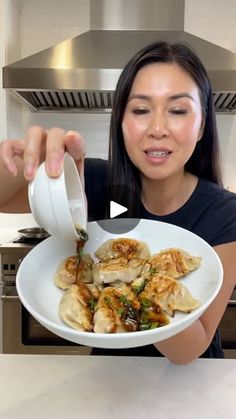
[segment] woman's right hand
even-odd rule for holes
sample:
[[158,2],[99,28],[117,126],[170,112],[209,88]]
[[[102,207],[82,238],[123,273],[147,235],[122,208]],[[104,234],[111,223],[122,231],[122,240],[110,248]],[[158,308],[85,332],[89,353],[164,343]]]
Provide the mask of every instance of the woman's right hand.
[[25,179],[28,181],[32,180],[40,163],[45,160],[46,170],[50,177],[57,177],[61,174],[63,165],[63,157],[66,150],[74,159],[76,163],[82,179],[83,181],[83,165],[85,154],[85,144],[81,135],[75,131],[66,131],[60,128],[54,128],[47,130],[39,126],[31,126],[28,130],[24,139],[16,140],[5,140],[0,143],[0,162],[8,172],[14,176],[17,176],[18,172],[18,167],[16,163],[16,158],[19,157],[23,160],[23,170]]

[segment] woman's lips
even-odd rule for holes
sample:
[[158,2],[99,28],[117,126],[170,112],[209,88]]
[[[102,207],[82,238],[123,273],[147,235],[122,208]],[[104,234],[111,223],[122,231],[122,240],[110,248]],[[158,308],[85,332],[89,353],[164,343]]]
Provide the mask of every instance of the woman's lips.
[[163,163],[168,159],[171,154],[171,151],[164,149],[159,149],[157,150],[152,149],[144,151],[146,155],[146,160],[151,162],[158,163]]
[[154,157],[164,157],[169,154],[170,154],[170,152],[165,150],[150,150],[145,152],[147,153],[147,154]]

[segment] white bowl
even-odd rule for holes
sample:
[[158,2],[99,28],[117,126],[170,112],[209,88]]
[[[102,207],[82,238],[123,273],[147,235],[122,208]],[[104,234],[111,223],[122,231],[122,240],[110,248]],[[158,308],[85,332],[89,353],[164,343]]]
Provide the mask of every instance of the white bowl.
[[[181,280],[195,298],[201,302],[201,306],[189,314],[177,312],[168,325],[159,328],[143,331],[108,334],[101,333],[81,332],[74,329],[63,323],[60,319],[58,313],[59,302],[64,292],[55,286],[53,278],[58,266],[65,257],[76,254],[76,244],[72,241],[64,241],[54,237],[47,239],[35,247],[23,260],[19,268],[16,279],[17,290],[21,301],[28,311],[45,327],[57,335],[76,343],[92,347],[115,348],[122,348],[135,347],[153,343],[166,339],[180,332],[199,318],[216,296],[222,284],[223,274],[222,264],[216,252],[204,240],[192,233],[179,227],[170,224],[149,220],[142,220],[135,228],[127,234],[117,235],[106,232],[95,222],[88,223],[87,230],[89,237],[84,250],[93,256],[95,250],[108,239],[120,237],[129,237],[145,241],[149,246],[151,254],[170,247],[180,247],[193,255],[202,257],[202,263],[200,267]],[[121,224],[127,219],[119,219]],[[115,220],[108,220],[109,224]]]
[[87,213],[84,193],[76,165],[71,156],[65,152],[64,161],[64,166],[62,174],[57,178],[50,178],[47,174],[45,168],[45,162],[40,165],[33,180],[29,183],[28,192],[29,202],[33,216],[36,222],[50,234],[57,237],[60,236],[61,239],[80,239],[76,229],[83,228],[85,231],[87,222]]

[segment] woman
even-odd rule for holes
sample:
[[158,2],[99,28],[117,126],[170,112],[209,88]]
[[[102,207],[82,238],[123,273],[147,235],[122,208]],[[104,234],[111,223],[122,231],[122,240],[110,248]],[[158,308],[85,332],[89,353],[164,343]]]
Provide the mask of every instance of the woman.
[[[223,357],[217,329],[235,284],[236,260],[236,196],[222,188],[218,159],[218,144],[210,83],[205,70],[198,58],[188,47],[180,44],[171,45],[161,42],[148,46],[136,54],[129,62],[123,71],[117,86],[111,120],[109,159],[109,163],[102,160],[85,159],[85,188],[88,200],[89,215],[90,219],[100,219],[106,209],[101,203],[108,184],[111,194],[114,185],[125,186],[127,182],[134,194],[127,194],[128,204],[132,216],[165,221],[181,226],[203,237],[218,253],[224,268],[224,278],[223,285],[217,297],[201,318],[181,333],[160,343],[136,349],[111,351],[95,350],[93,353],[130,354],[158,356],[162,354],[174,363],[186,364],[200,356],[211,357]],[[32,179],[39,162],[45,158],[49,175],[55,177],[60,174],[63,154],[66,149],[73,157],[77,163],[80,174],[83,179],[85,149],[83,140],[78,133],[68,132],[55,128],[47,132],[42,127],[31,127],[24,140],[6,141],[1,144],[1,161],[7,172],[13,174],[15,178],[2,174],[1,179],[4,191],[1,195],[0,210],[5,211],[27,210],[27,200],[22,206],[23,198],[26,193],[26,180]]]

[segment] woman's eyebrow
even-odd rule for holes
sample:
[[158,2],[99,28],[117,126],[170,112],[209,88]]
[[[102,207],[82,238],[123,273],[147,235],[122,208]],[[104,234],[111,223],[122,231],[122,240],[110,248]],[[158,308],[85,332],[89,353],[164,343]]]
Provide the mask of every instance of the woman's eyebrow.
[[191,99],[193,102],[194,100],[195,99],[191,96],[192,95],[186,92],[180,92],[182,93],[175,94],[168,97],[169,102],[170,101],[175,100],[182,98],[186,98],[184,97]]
[[151,97],[147,95],[141,94],[135,94],[131,95],[128,99],[128,101],[129,101],[133,99],[140,99],[144,100],[151,101]]
[[[193,102],[194,100],[194,99],[191,94],[190,94],[187,92],[180,92],[182,93],[175,94],[168,97],[167,100],[170,101],[177,100],[181,98],[186,98],[184,97],[191,99]],[[130,101],[134,99],[139,99],[149,101],[151,101],[151,97],[147,95],[143,94],[132,94],[128,99],[128,101]]]

